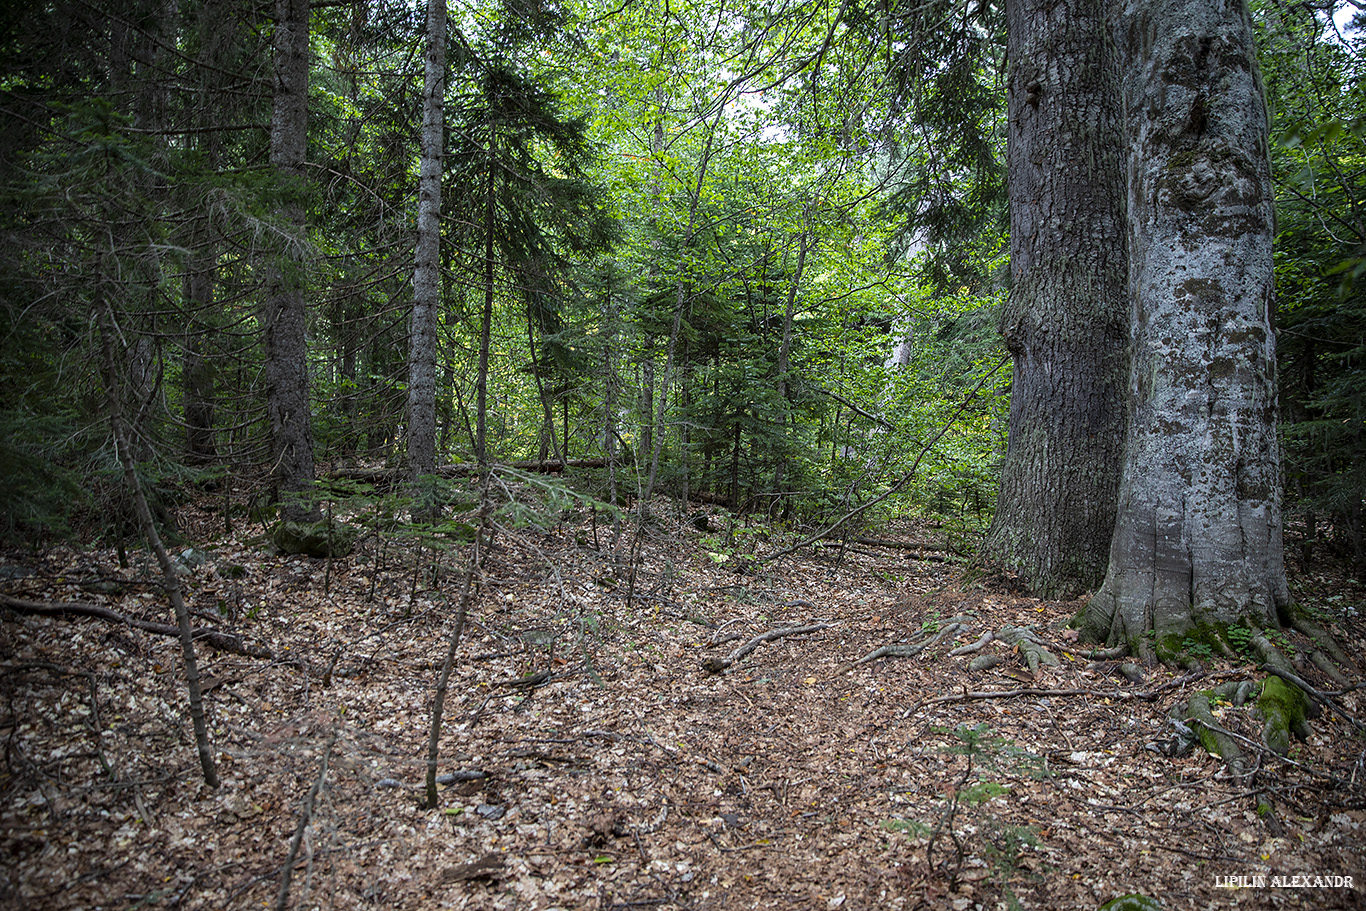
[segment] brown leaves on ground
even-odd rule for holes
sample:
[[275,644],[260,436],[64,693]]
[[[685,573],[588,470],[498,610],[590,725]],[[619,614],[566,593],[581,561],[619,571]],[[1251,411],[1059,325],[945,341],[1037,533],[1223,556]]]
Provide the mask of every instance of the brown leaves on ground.
[[[688,522],[659,526],[644,543],[631,602],[626,570],[596,548],[585,516],[583,527],[499,535],[462,645],[444,715],[441,807],[420,810],[431,699],[461,576],[457,553],[435,574],[400,542],[368,539],[345,561],[279,558],[236,540],[215,540],[187,578],[198,618],[272,649],[272,661],[203,650],[210,725],[224,786],[211,792],[198,779],[176,640],[96,620],[7,615],[0,627],[0,905],[11,909],[128,908],[244,909],[274,906],[288,847],[330,742],[331,757],[296,859],[290,908],[673,909],[1001,908],[1092,909],[1113,896],[1138,890],[1170,908],[1357,908],[1365,895],[1366,750],[1344,723],[1325,714],[1286,764],[1266,755],[1252,780],[1237,781],[1204,752],[1169,759],[1156,749],[1172,736],[1166,710],[1206,682],[1183,683],[1141,700],[1181,675],[1158,667],[1135,685],[1082,658],[1065,621],[1077,607],[962,587],[952,564],[918,560],[934,543],[914,527],[878,531],[911,547],[823,548],[736,575],[734,556],[705,551]],[[111,553],[57,550],[3,556],[4,590],[18,598],[91,602],[152,621],[167,617],[150,565],[119,571]],[[952,649],[1003,627],[1031,627],[1062,664],[1028,675],[1013,650],[997,640],[982,650],[1005,660],[977,674]],[[850,664],[885,643],[920,641],[955,615],[971,618],[966,630],[914,656]],[[1228,889],[1229,877],[1353,876],[1354,888]],[[701,665],[782,624],[830,624],[809,634],[772,637],[717,675]],[[1345,643],[1361,652],[1360,589],[1347,589],[1330,618]],[[943,700],[947,696],[1010,689],[1069,694]],[[1251,665],[1220,662],[1204,680],[1251,673]],[[1366,716],[1361,691],[1341,696],[1343,710]],[[1254,730],[1239,709],[1223,708],[1228,726]],[[969,759],[964,737],[987,744]]]

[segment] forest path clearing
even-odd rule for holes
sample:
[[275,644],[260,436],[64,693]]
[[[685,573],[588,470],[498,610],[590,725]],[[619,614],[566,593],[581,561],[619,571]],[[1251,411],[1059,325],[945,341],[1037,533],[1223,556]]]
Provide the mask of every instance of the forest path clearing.
[[[586,523],[498,536],[460,651],[444,716],[440,773],[481,772],[443,788],[440,809],[420,810],[431,696],[460,577],[456,568],[414,587],[412,550],[369,541],[344,561],[281,558],[225,537],[186,576],[194,611],[273,649],[273,662],[201,649],[211,730],[224,787],[209,792],[198,777],[176,640],[98,621],[7,615],[0,626],[2,902],[8,909],[274,907],[282,867],[314,783],[288,907],[419,909],[997,908],[1013,896],[1029,909],[1092,909],[1114,896],[1139,890],[1174,908],[1351,908],[1366,905],[1366,752],[1344,722],[1323,716],[1291,754],[1298,767],[1264,757],[1254,788],[1201,751],[1170,759],[1155,749],[1170,738],[1167,708],[1217,681],[1256,672],[1250,662],[1210,661],[1199,681],[1159,667],[1135,685],[1078,655],[1064,623],[1077,607],[966,586],[951,561],[919,559],[938,546],[928,530],[901,523],[876,533],[905,545],[802,554],[737,575],[743,554],[717,552],[718,538],[681,521],[645,540],[633,604]],[[167,619],[161,592],[118,567],[112,552],[47,551],[3,554],[5,592],[22,598],[92,602],[147,619]],[[1031,627],[1061,663],[1030,676],[1013,649],[998,640],[958,657],[948,652],[1004,627]],[[913,657],[854,662],[885,643],[918,642],[956,616],[965,628]],[[773,636],[716,674],[702,665],[783,624],[811,624],[810,633]],[[1353,877],[1353,888],[1226,888],[1302,875]],[[1338,603],[1333,625],[1348,652],[1363,653],[1361,618]],[[1247,712],[1226,708],[1223,723],[1255,738]],[[1366,717],[1361,690],[1342,696],[1343,710]],[[1003,659],[989,671],[967,669],[980,653]],[[1258,817],[1255,792],[1272,807],[1274,819]],[[763,535],[740,534],[761,556]],[[1031,695],[974,697],[1019,688]]]

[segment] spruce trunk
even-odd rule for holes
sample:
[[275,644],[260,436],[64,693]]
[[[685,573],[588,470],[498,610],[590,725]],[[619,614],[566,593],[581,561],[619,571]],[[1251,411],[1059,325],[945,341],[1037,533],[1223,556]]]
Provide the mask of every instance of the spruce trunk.
[[1105,4],[1097,0],[1013,0],[1009,5],[1008,167],[1011,216],[1011,290],[1000,327],[1014,361],[1009,436],[996,513],[983,549],[984,561],[1017,576],[1039,597],[1056,598],[1096,588],[1104,577],[1114,519],[1125,426],[1124,392],[1127,369],[1126,241],[1122,109],[1117,61],[1105,34]]

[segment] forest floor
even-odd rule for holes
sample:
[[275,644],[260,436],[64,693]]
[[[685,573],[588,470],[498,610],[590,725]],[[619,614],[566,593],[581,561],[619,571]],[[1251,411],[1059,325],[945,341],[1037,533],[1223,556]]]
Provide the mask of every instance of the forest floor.
[[[1171,759],[1156,749],[1172,737],[1167,711],[1197,689],[1258,673],[1250,659],[1207,659],[1203,675],[1157,667],[1135,684],[1084,658],[1064,625],[1080,604],[1042,602],[967,583],[931,527],[901,522],[866,534],[900,545],[826,548],[755,565],[778,544],[744,528],[732,546],[677,516],[659,521],[641,543],[635,590],[605,556],[608,527],[579,523],[498,535],[457,657],[445,708],[439,771],[475,773],[442,788],[438,809],[420,809],[431,707],[461,578],[454,554],[434,587],[412,550],[371,536],[350,557],[326,562],[272,554],[257,525],[226,536],[222,518],[201,507],[180,513],[192,611],[274,653],[268,660],[199,648],[221,788],[204,786],[192,740],[178,640],[103,621],[0,613],[0,906],[17,911],[88,908],[675,909],[1092,909],[1118,895],[1141,891],[1169,908],[1366,908],[1366,742],[1344,718],[1325,713],[1286,761],[1267,753],[1242,780],[1201,750]],[[55,547],[0,554],[0,592],[34,601],[95,603],[144,620],[171,620],[152,565],[140,551],[123,570],[113,551]],[[1364,586],[1326,568],[1296,570],[1295,591],[1357,656],[1366,642]],[[1031,626],[1061,663],[1032,676],[1001,642],[984,648],[1005,661],[979,673],[951,649],[1005,626]],[[854,662],[884,643],[916,641],[960,614],[969,628],[913,657]],[[702,665],[785,623],[828,626],[766,641],[720,674]],[[1223,725],[1255,738],[1258,726],[1245,709],[1220,708]],[[1342,711],[1366,719],[1366,689],[1340,696]],[[279,904],[283,869],[299,834],[286,905]],[[1300,672],[1325,691],[1335,687],[1312,666]],[[539,686],[516,682],[544,670]]]

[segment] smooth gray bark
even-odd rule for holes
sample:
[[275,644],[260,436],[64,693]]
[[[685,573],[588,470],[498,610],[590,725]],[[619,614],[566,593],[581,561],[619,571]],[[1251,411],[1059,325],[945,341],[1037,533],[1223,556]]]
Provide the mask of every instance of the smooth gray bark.
[[[309,520],[316,512],[305,500],[315,478],[307,364],[304,211],[295,200],[283,204],[280,214],[289,229],[267,270],[267,287],[262,316],[266,359],[265,368],[267,407],[270,427],[273,482],[281,496],[281,517],[292,521]],[[296,193],[303,179],[307,136],[307,110],[309,47],[309,0],[277,0],[275,5],[274,62],[275,89],[271,125],[270,160],[277,173],[290,184],[289,193]]]
[[996,513],[982,551],[984,562],[1015,574],[1038,596],[1054,598],[1095,589],[1104,577],[1115,516],[1125,424],[1124,393],[1128,363],[1123,125],[1118,65],[1107,35],[1103,0],[1010,0],[1007,6],[1009,34],[1008,143],[1012,289],[999,326],[1014,361],[1009,436]]
[[441,179],[444,154],[444,121],[446,0],[428,0],[427,9],[428,42],[425,67],[422,138],[409,362],[408,415],[408,465],[413,478],[435,470],[437,325],[440,299],[440,251]]
[[1289,598],[1283,565],[1274,337],[1272,332],[1274,212],[1268,153],[1268,122],[1247,9],[1244,0],[1126,0],[1116,21],[1116,42],[1127,62],[1125,88],[1129,148],[1130,288],[1132,338],[1131,415],[1118,514],[1107,578],[1085,613],[1083,628],[1091,637],[1149,652],[1147,633],[1154,633],[1159,657],[1178,647],[1185,632],[1204,623],[1275,625]]

